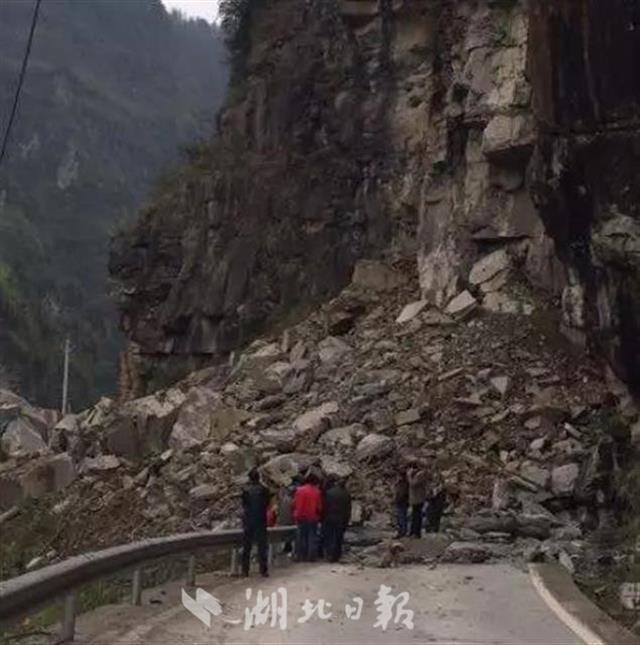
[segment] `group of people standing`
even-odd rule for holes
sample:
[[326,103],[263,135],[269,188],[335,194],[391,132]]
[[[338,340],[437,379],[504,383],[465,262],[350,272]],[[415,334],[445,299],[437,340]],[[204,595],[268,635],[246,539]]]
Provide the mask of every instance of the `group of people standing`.
[[297,561],[311,561],[324,556],[329,562],[337,562],[341,558],[344,534],[351,518],[351,496],[343,480],[324,475],[319,459],[292,479],[290,485],[283,488],[274,496],[260,481],[259,472],[255,469],[249,473],[249,483],[243,490],[242,496],[244,537],[243,541],[242,568],[243,575],[248,576],[252,545],[257,545],[260,574],[268,577],[268,550],[267,527],[277,525],[287,526],[295,523],[297,530],[295,545],[285,544],[285,552],[292,552]]
[[431,480],[424,465],[416,462],[408,468],[401,468],[398,474],[395,485],[395,503],[397,538],[408,536],[421,538],[423,527],[426,532],[438,532],[447,501],[446,491],[441,476],[437,475]]
[[[286,543],[284,549],[299,561],[312,561],[322,556],[332,563],[341,559],[345,531],[350,522],[352,501],[344,481],[327,475],[323,472],[320,461],[316,460],[309,468],[303,470],[275,495],[261,483],[258,469],[253,469],[249,474],[249,483],[242,491],[243,521],[244,533],[242,559],[242,573],[248,576],[252,546],[257,545],[260,573],[268,577],[268,548],[267,527],[277,525],[289,526],[295,524],[297,528],[295,544]],[[430,478],[424,464],[413,462],[409,468],[400,468],[394,485],[397,537],[421,537],[423,529],[427,532],[438,532],[447,501],[446,491],[440,475]]]

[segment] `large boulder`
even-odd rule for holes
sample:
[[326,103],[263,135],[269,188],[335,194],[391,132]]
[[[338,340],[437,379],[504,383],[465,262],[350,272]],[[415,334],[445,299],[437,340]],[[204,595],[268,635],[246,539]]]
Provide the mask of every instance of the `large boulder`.
[[414,424],[419,422],[422,416],[421,411],[417,408],[413,408],[399,412],[395,416],[395,420],[396,426],[402,426]]
[[[254,359],[266,359],[274,361],[282,356],[282,350],[279,344],[275,342],[263,344],[248,355],[249,358]],[[261,342],[262,341],[256,341],[254,345]]]
[[0,403],[0,435],[4,430],[8,423],[16,419],[20,414],[20,405],[13,403]]
[[427,300],[420,300],[407,304],[402,310],[396,320],[397,323],[400,324],[408,323],[421,313],[425,308],[429,304]]
[[56,452],[68,452],[77,457],[81,456],[82,450],[82,442],[79,416],[74,414],[70,414],[63,417],[54,427],[49,436],[49,447]]
[[60,418],[59,412],[35,407],[19,396],[7,390],[0,390],[0,436],[5,437],[0,445],[0,449],[8,456],[30,456],[43,452],[42,442],[47,443],[49,438],[50,431]]
[[356,265],[353,273],[352,282],[356,286],[360,287],[365,290],[377,292],[386,292],[395,290],[407,281],[403,274],[380,262],[369,260],[360,260]]
[[520,469],[520,475],[526,480],[534,484],[541,489],[545,489],[549,485],[551,474],[548,469],[543,468],[531,462],[525,462]]
[[332,457],[326,456],[322,456],[321,459],[322,468],[325,474],[329,477],[333,477],[341,479],[347,479],[353,472],[351,466]]
[[324,363],[336,363],[351,352],[352,352],[352,347],[347,343],[341,339],[333,336],[328,336],[319,343],[318,348],[320,360]]
[[512,163],[526,157],[529,153],[535,141],[534,127],[530,118],[523,114],[500,114],[493,117],[486,127],[483,133],[482,150],[486,157],[497,163]]
[[517,524],[516,531],[518,536],[534,538],[540,540],[545,540],[551,536],[552,523],[549,517],[545,514],[537,514],[535,515],[525,514],[517,516]]
[[245,474],[257,465],[257,455],[255,450],[251,448],[240,447],[232,443],[227,443],[222,446],[220,452],[226,459],[230,466],[234,476],[239,476]]
[[551,484],[552,490],[555,495],[564,497],[573,495],[577,486],[580,473],[580,466],[576,463],[571,463],[557,467],[552,470],[551,477]]
[[371,433],[363,438],[358,444],[356,450],[356,459],[359,461],[364,461],[383,458],[389,455],[393,450],[395,445],[393,439],[382,434]]
[[494,533],[499,533],[512,534],[516,532],[517,526],[517,520],[513,515],[506,513],[496,513],[494,514],[488,514],[473,516],[468,519],[465,523],[465,527],[479,534]]
[[73,482],[77,473],[71,456],[65,452],[57,455],[49,455],[32,460],[22,468],[9,470],[0,474],[0,509],[5,509],[26,499],[42,497],[44,495],[61,491]]
[[350,295],[343,293],[340,297],[335,299],[328,304],[324,309],[326,331],[332,336],[341,336],[348,333],[355,325],[357,321],[366,311],[366,307],[361,300]]
[[269,446],[271,446],[281,453],[290,453],[295,449],[298,442],[298,436],[293,430],[273,430],[269,429],[260,433],[260,438]]
[[205,387],[195,387],[188,392],[186,399],[179,412],[177,420],[171,431],[169,442],[170,446],[180,450],[187,450],[200,445],[205,442],[212,440],[219,444],[223,444],[232,433],[239,428],[251,416],[248,412],[223,404],[221,395],[217,392]]
[[140,460],[152,454],[163,452],[167,447],[170,433],[179,411],[185,400],[185,394],[177,388],[130,401],[126,403],[105,419],[104,441],[105,450],[112,454],[134,460]]
[[298,453],[290,453],[277,456],[270,460],[260,468],[261,473],[267,482],[271,483],[277,486],[288,486],[291,482],[292,478],[299,474],[301,470],[305,469],[312,463],[314,458],[309,455]]
[[102,397],[95,406],[84,412],[81,416],[81,426],[86,429],[100,429],[104,428],[113,412],[116,404],[112,399],[106,397]]
[[352,448],[358,440],[365,436],[366,430],[364,425],[356,423],[351,425],[332,429],[324,433],[320,439],[320,444],[328,448],[333,448],[337,447],[346,448]]
[[470,284],[478,286],[491,280],[501,273],[507,270],[510,262],[507,253],[503,250],[497,250],[481,259],[473,266],[469,275],[469,280]]
[[6,456],[10,457],[27,456],[32,456],[46,452],[47,448],[44,438],[31,419],[22,416],[21,415],[8,423],[0,439],[0,447]]
[[47,440],[50,431],[58,422],[62,416],[58,410],[39,408],[29,405],[21,409],[22,416],[30,420],[42,435],[45,440]]
[[494,554],[490,545],[486,544],[471,542],[454,542],[445,549],[440,558],[440,562],[451,563],[456,563],[475,564],[482,563],[490,559]]
[[105,472],[115,470],[120,467],[120,460],[114,455],[101,455],[91,458],[86,458],[83,462],[82,469],[89,472]]
[[4,389],[0,389],[0,406],[6,406],[14,405],[20,408],[24,407],[28,407],[30,404],[24,399],[18,395],[14,393],[9,390]]
[[193,502],[204,502],[214,500],[219,494],[219,490],[216,486],[209,484],[202,484],[192,488],[189,492],[189,496]]
[[308,434],[312,434],[316,438],[330,427],[331,419],[339,410],[338,402],[333,401],[329,401],[304,413],[296,418],[293,423],[293,430],[297,437],[301,437]]
[[477,301],[470,292],[465,290],[453,298],[447,305],[445,309],[445,313],[455,318],[464,318],[474,311],[478,305]]

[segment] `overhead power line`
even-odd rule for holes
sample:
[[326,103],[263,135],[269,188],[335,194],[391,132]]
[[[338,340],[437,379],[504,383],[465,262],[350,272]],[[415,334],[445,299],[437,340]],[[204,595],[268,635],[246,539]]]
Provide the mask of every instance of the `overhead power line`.
[[5,155],[11,131],[16,116],[20,96],[26,73],[39,13],[40,7],[42,0],[36,0],[34,7],[29,34],[28,39],[23,58],[22,65],[14,98],[8,122],[4,134],[0,151],[0,165]]

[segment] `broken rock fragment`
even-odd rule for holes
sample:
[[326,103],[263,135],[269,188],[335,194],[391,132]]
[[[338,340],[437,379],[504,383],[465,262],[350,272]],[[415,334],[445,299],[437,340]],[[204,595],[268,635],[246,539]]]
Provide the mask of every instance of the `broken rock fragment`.
[[399,324],[403,324],[409,322],[418,316],[423,309],[428,305],[428,301],[424,300],[420,300],[406,305],[401,312],[396,321]]
[[553,493],[559,496],[571,496],[574,492],[576,488],[578,479],[580,472],[580,466],[576,463],[570,463],[565,465],[554,468],[551,474],[551,484]]
[[452,299],[445,308],[445,313],[459,319],[464,318],[470,314],[479,306],[477,301],[470,292],[465,290]]
[[363,438],[359,443],[356,449],[356,460],[363,461],[383,458],[390,454],[394,448],[394,442],[392,438],[380,434],[372,433]]
[[473,267],[469,275],[469,282],[473,285],[480,285],[487,282],[495,277],[509,268],[509,258],[505,250],[498,250],[486,256],[477,262]]
[[341,339],[333,336],[329,336],[320,342],[318,346],[320,360],[324,363],[333,363],[340,360],[352,351],[352,347],[347,343]]

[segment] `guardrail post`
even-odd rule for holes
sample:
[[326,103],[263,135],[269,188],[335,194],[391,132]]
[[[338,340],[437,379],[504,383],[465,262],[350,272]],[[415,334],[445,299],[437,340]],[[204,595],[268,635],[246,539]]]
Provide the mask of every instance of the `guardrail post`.
[[196,583],[196,572],[195,570],[196,560],[194,555],[190,555],[187,562],[186,585],[188,587],[195,587]]
[[65,596],[63,617],[59,642],[62,643],[70,642],[74,640],[76,615],[77,601],[75,592],[71,591]]
[[132,600],[131,598],[132,605],[137,606],[141,605],[142,587],[142,569],[139,567],[133,571],[132,582]]
[[239,569],[239,551],[237,547],[232,547],[231,553],[231,557],[230,574],[232,576],[238,575]]

